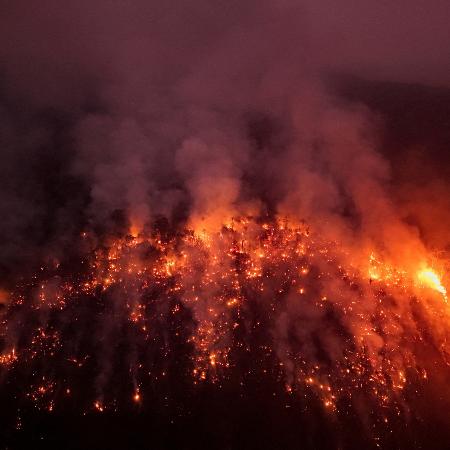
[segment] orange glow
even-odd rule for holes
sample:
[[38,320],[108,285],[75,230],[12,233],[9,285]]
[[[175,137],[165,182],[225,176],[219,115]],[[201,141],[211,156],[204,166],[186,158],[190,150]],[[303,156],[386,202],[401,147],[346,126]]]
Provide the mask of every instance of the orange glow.
[[[294,226],[286,219],[275,218],[264,222],[249,217],[228,220],[215,231],[183,229],[174,237],[145,230],[131,230],[136,236],[110,236],[105,245],[94,247],[86,257],[86,271],[80,278],[73,279],[69,276],[55,290],[44,276],[35,276],[39,301],[35,308],[51,308],[61,311],[81,294],[94,299],[100,291],[106,300],[109,292],[114,294],[119,320],[125,317],[137,340],[153,343],[155,315],[160,321],[176,319],[187,310],[192,314],[193,324],[185,338],[190,350],[193,383],[219,382],[236,363],[232,353],[237,347],[250,353],[251,349],[239,336],[270,324],[273,340],[261,347],[265,354],[279,357],[280,369],[289,374],[289,392],[296,392],[300,383],[320,397],[326,410],[332,412],[336,411],[339,396],[351,396],[353,389],[360,388],[365,376],[369,381],[369,387],[383,406],[395,399],[396,391],[404,389],[408,382],[408,368],[414,367],[414,350],[400,346],[404,330],[401,322],[409,320],[406,315],[391,314],[389,297],[400,301],[407,312],[410,302],[422,301],[428,313],[428,330],[447,313],[440,302],[428,302],[420,296],[421,287],[430,288],[447,298],[447,291],[438,273],[419,262],[427,260],[412,256],[407,260],[393,263],[379,248],[348,249],[341,243],[328,240],[301,225]],[[323,329],[321,318],[327,310],[344,317],[353,350],[334,365],[321,367],[305,357],[280,331],[290,327],[295,331],[305,319],[311,322],[308,327]],[[65,346],[60,330],[41,326],[35,330],[28,348],[13,347],[13,339],[0,355],[0,363],[5,369],[39,357],[50,358]],[[58,381],[45,381],[33,386],[29,397],[38,404],[46,398],[45,409]],[[133,372],[134,390],[127,394],[129,402],[140,404],[144,393],[139,388],[140,369]],[[100,401],[95,398],[89,400],[93,410],[100,412],[117,407],[106,396]],[[442,334],[435,334],[443,354],[447,352],[449,338],[445,327],[437,327]],[[260,305],[265,313],[262,320],[247,321],[246,312]],[[82,367],[90,356],[67,355],[67,360],[75,367]],[[24,298],[11,291],[11,305],[22,303]],[[147,372],[157,380],[166,376],[166,372]],[[336,345],[346,345],[329,332]],[[389,358],[383,357],[384,347],[389,347]],[[426,380],[426,372],[416,370]],[[146,364],[137,360],[137,368]],[[63,386],[68,396],[71,388]],[[383,335],[378,332],[378,326],[385,331]],[[49,301],[54,291],[55,301]],[[305,331],[304,339],[311,339]]]
[[426,268],[418,272],[418,278],[421,284],[434,290],[440,293],[447,299],[447,293],[446,289],[443,285],[439,277],[431,268]]
[[104,408],[102,404],[98,401],[97,400],[94,404],[95,409],[100,412],[103,412],[104,410]]

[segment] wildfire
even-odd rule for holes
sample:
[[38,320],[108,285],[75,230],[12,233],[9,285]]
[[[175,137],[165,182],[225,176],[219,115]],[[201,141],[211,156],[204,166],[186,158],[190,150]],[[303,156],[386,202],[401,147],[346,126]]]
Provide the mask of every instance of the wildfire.
[[[354,264],[339,243],[325,240],[304,226],[290,225],[287,219],[260,220],[256,218],[235,219],[218,231],[162,230],[112,238],[103,245],[94,244],[83,258],[83,271],[72,274],[45,268],[29,281],[18,286],[5,315],[2,342],[15,342],[8,326],[34,313],[38,324],[11,352],[3,349],[0,364],[6,372],[14,362],[25,370],[29,364],[33,367],[30,400],[46,408],[58,406],[57,392],[71,392],[71,385],[58,389],[61,380],[75,380],[85,370],[95,374],[96,389],[86,406],[99,412],[117,409],[119,400],[107,396],[108,379],[116,376],[111,364],[122,356],[113,354],[115,338],[132,357],[123,357],[124,367],[120,377],[129,376],[137,388],[124,396],[128,402],[140,404],[147,385],[169,379],[169,358],[188,358],[186,373],[192,374],[194,383],[222,383],[229,372],[237,370],[244,357],[250,360],[248,371],[260,377],[272,372],[288,387],[290,395],[303,389],[318,397],[327,412],[337,412],[340,398],[351,399],[355,391],[362,391],[384,408],[398,408],[398,397],[408,383],[408,374],[414,370],[425,383],[427,374],[417,361],[414,343],[420,340],[421,329],[435,330],[432,322],[449,313],[437,303],[423,303],[428,312],[421,317],[421,304],[417,302],[417,282],[448,297],[439,275],[430,268],[411,274],[404,268],[394,266],[372,251],[365,259],[369,263],[360,267]],[[35,381],[43,366],[57,360],[64,376]],[[83,330],[83,352],[70,343],[69,322]],[[447,358],[447,331],[439,327],[434,337],[441,345],[443,361]],[[84,233],[82,239],[88,244],[90,233]],[[424,325],[416,328],[417,316]]]
[[10,352],[0,355],[0,367],[1,365],[5,366],[8,366],[14,363],[18,358],[14,348],[10,351]]

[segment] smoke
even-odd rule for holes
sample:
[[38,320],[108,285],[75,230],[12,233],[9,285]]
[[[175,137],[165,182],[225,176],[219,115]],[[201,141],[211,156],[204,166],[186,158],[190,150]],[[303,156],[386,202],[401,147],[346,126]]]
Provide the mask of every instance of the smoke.
[[[72,248],[84,229],[101,239],[117,232],[138,236],[163,216],[172,230],[194,229],[200,237],[233,228],[235,218],[253,215],[255,219],[242,235],[260,240],[260,218],[287,217],[293,224],[308,224],[324,243],[339,243],[343,250],[331,263],[320,244],[312,245],[313,268],[327,276],[304,278],[305,295],[294,282],[285,289],[270,327],[276,355],[284,365],[289,384],[307,364],[335,368],[346,361],[348,349],[365,354],[375,374],[389,353],[393,368],[407,368],[413,345],[399,353],[404,337],[416,336],[415,310],[403,292],[386,301],[394,314],[387,318],[380,309],[381,300],[368,285],[355,287],[339,270],[344,263],[367,266],[367,255],[371,252],[412,273],[429,262],[429,248],[449,246],[444,223],[448,223],[448,183],[431,173],[425,188],[413,182],[417,168],[399,178],[395,159],[409,154],[409,147],[387,155],[383,150],[386,127],[381,114],[349,95],[341,95],[333,83],[337,72],[399,82],[423,82],[449,86],[450,60],[440,52],[449,45],[448,8],[442,1],[427,6],[428,21],[423,20],[422,1],[392,5],[344,2],[338,6],[326,0],[311,2],[261,0],[209,2],[205,0],[167,2],[145,1],[92,1],[62,2],[48,0],[38,3],[1,1],[0,31],[0,124],[3,188],[0,197],[0,246],[1,280],[5,285],[47,259],[55,266],[80,250]],[[181,278],[181,285],[193,288],[181,301],[196,322],[221,329],[230,328],[232,313],[217,299],[236,288],[223,274],[234,268],[229,259],[233,238],[209,242],[209,256],[194,254],[197,250],[176,242],[190,259],[205,263]],[[113,371],[112,350],[107,344],[121,326],[113,322],[140,303],[125,290],[130,305],[121,304],[123,291],[114,294],[112,310],[97,332],[105,348],[96,387],[101,391]],[[261,302],[270,305],[288,271],[280,254],[274,265],[273,284],[260,296]],[[230,332],[221,343],[206,336],[206,350],[217,352],[233,340]],[[58,297],[60,285],[47,285],[48,296]],[[135,280],[124,271],[120,279],[132,286]],[[157,311],[166,318],[169,306],[158,305]],[[137,348],[131,348],[129,360],[137,359]],[[198,295],[206,298],[203,304],[194,303]],[[199,287],[200,280],[208,279],[207,287]],[[148,257],[138,255],[136,265]],[[0,304],[8,302],[2,293]],[[211,254],[221,255],[218,262]]]
[[415,83],[420,82],[448,86],[450,81],[448,59],[443,54],[450,54],[446,44],[450,36],[447,25],[450,15],[446,2],[439,0],[430,5],[423,1],[400,1],[393,4],[385,2],[355,2],[346,0],[338,4],[332,1],[325,0],[317,2],[306,1],[310,23],[312,46],[321,50],[317,58],[323,64],[330,68],[336,68],[373,79],[380,79]]
[[[78,214],[85,195],[76,200],[67,194],[66,180],[71,176],[88,197],[86,221],[103,224],[115,211],[122,210],[137,231],[157,215],[173,216],[174,212],[188,208],[191,225],[210,217],[215,226],[231,215],[261,208],[277,211],[281,204],[291,214],[309,219],[320,215],[347,228],[346,212],[360,216],[361,228],[376,230],[393,214],[382,191],[389,178],[387,164],[376,152],[370,112],[357,106],[345,106],[327,93],[320,76],[324,68],[359,73],[356,67],[373,66],[401,80],[397,72],[399,64],[420,82],[422,73],[410,69],[408,56],[403,59],[405,41],[383,31],[394,21],[387,6],[349,8],[345,3],[338,15],[328,3],[258,2],[209,4],[201,1],[162,5],[158,2],[103,1],[61,4],[50,0],[33,9],[21,2],[3,2],[0,62],[2,71],[3,129],[2,158],[9,167],[6,171],[7,188],[2,196],[3,209],[9,220],[1,226],[8,242],[1,247],[5,266],[19,252],[14,240],[22,240],[30,228],[44,240],[61,234],[68,218]],[[445,70],[445,57],[439,70],[434,71],[426,62],[448,31],[439,25],[444,19],[440,4],[428,9],[438,27],[431,36],[419,24],[420,1],[406,9],[401,32],[418,31],[413,37],[425,41],[416,49],[414,61],[437,76]],[[58,160],[57,186],[46,186],[36,168],[45,158]],[[58,191],[63,225],[49,231],[45,221],[55,221],[55,207],[47,212],[51,190]],[[384,243],[392,233],[386,229],[379,238]],[[361,33],[366,23],[373,32]],[[347,41],[359,41],[360,50]],[[37,251],[25,245],[25,254]]]

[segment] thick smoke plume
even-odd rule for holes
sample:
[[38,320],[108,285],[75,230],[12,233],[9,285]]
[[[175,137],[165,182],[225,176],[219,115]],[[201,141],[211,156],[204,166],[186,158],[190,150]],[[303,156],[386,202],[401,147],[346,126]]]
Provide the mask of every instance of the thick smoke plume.
[[[413,72],[403,59],[405,39],[385,33],[383,41],[369,43],[361,51],[348,45],[339,53],[349,35],[364,39],[382,34],[376,19],[395,22],[385,7],[352,8],[351,15],[344,4],[340,15],[333,15],[334,5],[290,2],[220,2],[213,6],[203,1],[170,3],[111,1],[65,3],[47,1],[36,7],[20,2],[3,2],[1,63],[3,76],[2,153],[5,164],[5,186],[2,199],[4,215],[9,218],[3,222],[4,264],[37,251],[31,244],[43,243],[71,230],[74,216],[82,215],[86,221],[104,223],[114,211],[122,210],[138,229],[160,214],[167,216],[192,215],[191,222],[214,216],[216,225],[229,215],[264,209],[285,210],[301,219],[322,216],[343,226],[346,234],[348,221],[341,216],[356,216],[361,229],[381,231],[380,238],[388,247],[399,241],[397,233],[413,233],[391,224],[395,214],[384,190],[390,179],[388,164],[376,152],[376,134],[369,111],[354,105],[345,106],[326,92],[321,81],[324,68],[357,72],[365,60],[394,77],[399,63],[408,69],[408,76],[422,81],[421,71]],[[446,37],[447,27],[436,28],[431,36],[417,23],[415,12],[422,8],[418,2],[409,6],[403,21],[387,29],[417,30],[422,44],[415,52],[416,65],[425,64]],[[441,24],[447,10],[438,3],[428,12]],[[359,29],[367,21],[374,33],[364,33]],[[382,64],[379,53],[390,50]],[[427,73],[443,74],[445,66]],[[347,65],[333,64],[338,58]],[[323,38],[337,34],[341,39]],[[337,51],[329,48],[336,41]]]

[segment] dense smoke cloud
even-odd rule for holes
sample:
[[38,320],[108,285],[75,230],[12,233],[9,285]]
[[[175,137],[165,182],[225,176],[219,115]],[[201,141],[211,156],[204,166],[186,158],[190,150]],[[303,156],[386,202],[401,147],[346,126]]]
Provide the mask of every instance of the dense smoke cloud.
[[[408,3],[408,7],[358,4],[329,5],[325,2],[298,4],[294,2],[186,2],[163,4],[159,2],[44,2],[37,5],[3,1],[2,8],[0,64],[2,73],[2,152],[5,186],[2,196],[2,210],[8,219],[2,223],[4,264],[38,250],[35,246],[68,232],[80,218],[80,208],[89,213],[83,220],[102,224],[115,210],[124,210],[128,218],[140,229],[150,218],[162,214],[170,217],[177,209],[192,208],[193,222],[216,211],[219,223],[226,215],[244,213],[243,209],[277,208],[278,204],[289,205],[290,213],[310,218],[320,210],[335,221],[349,208],[365,217],[364,227],[379,226],[365,213],[385,214],[369,205],[365,193],[382,198],[375,193],[388,178],[386,164],[374,154],[370,114],[357,108],[346,109],[327,97],[319,77],[324,68],[404,80],[425,81],[421,67],[438,83],[446,83],[446,59],[437,51],[447,42],[446,9],[440,2],[426,7],[435,29],[429,34],[420,2]],[[414,52],[407,51],[407,41],[414,45]]]

